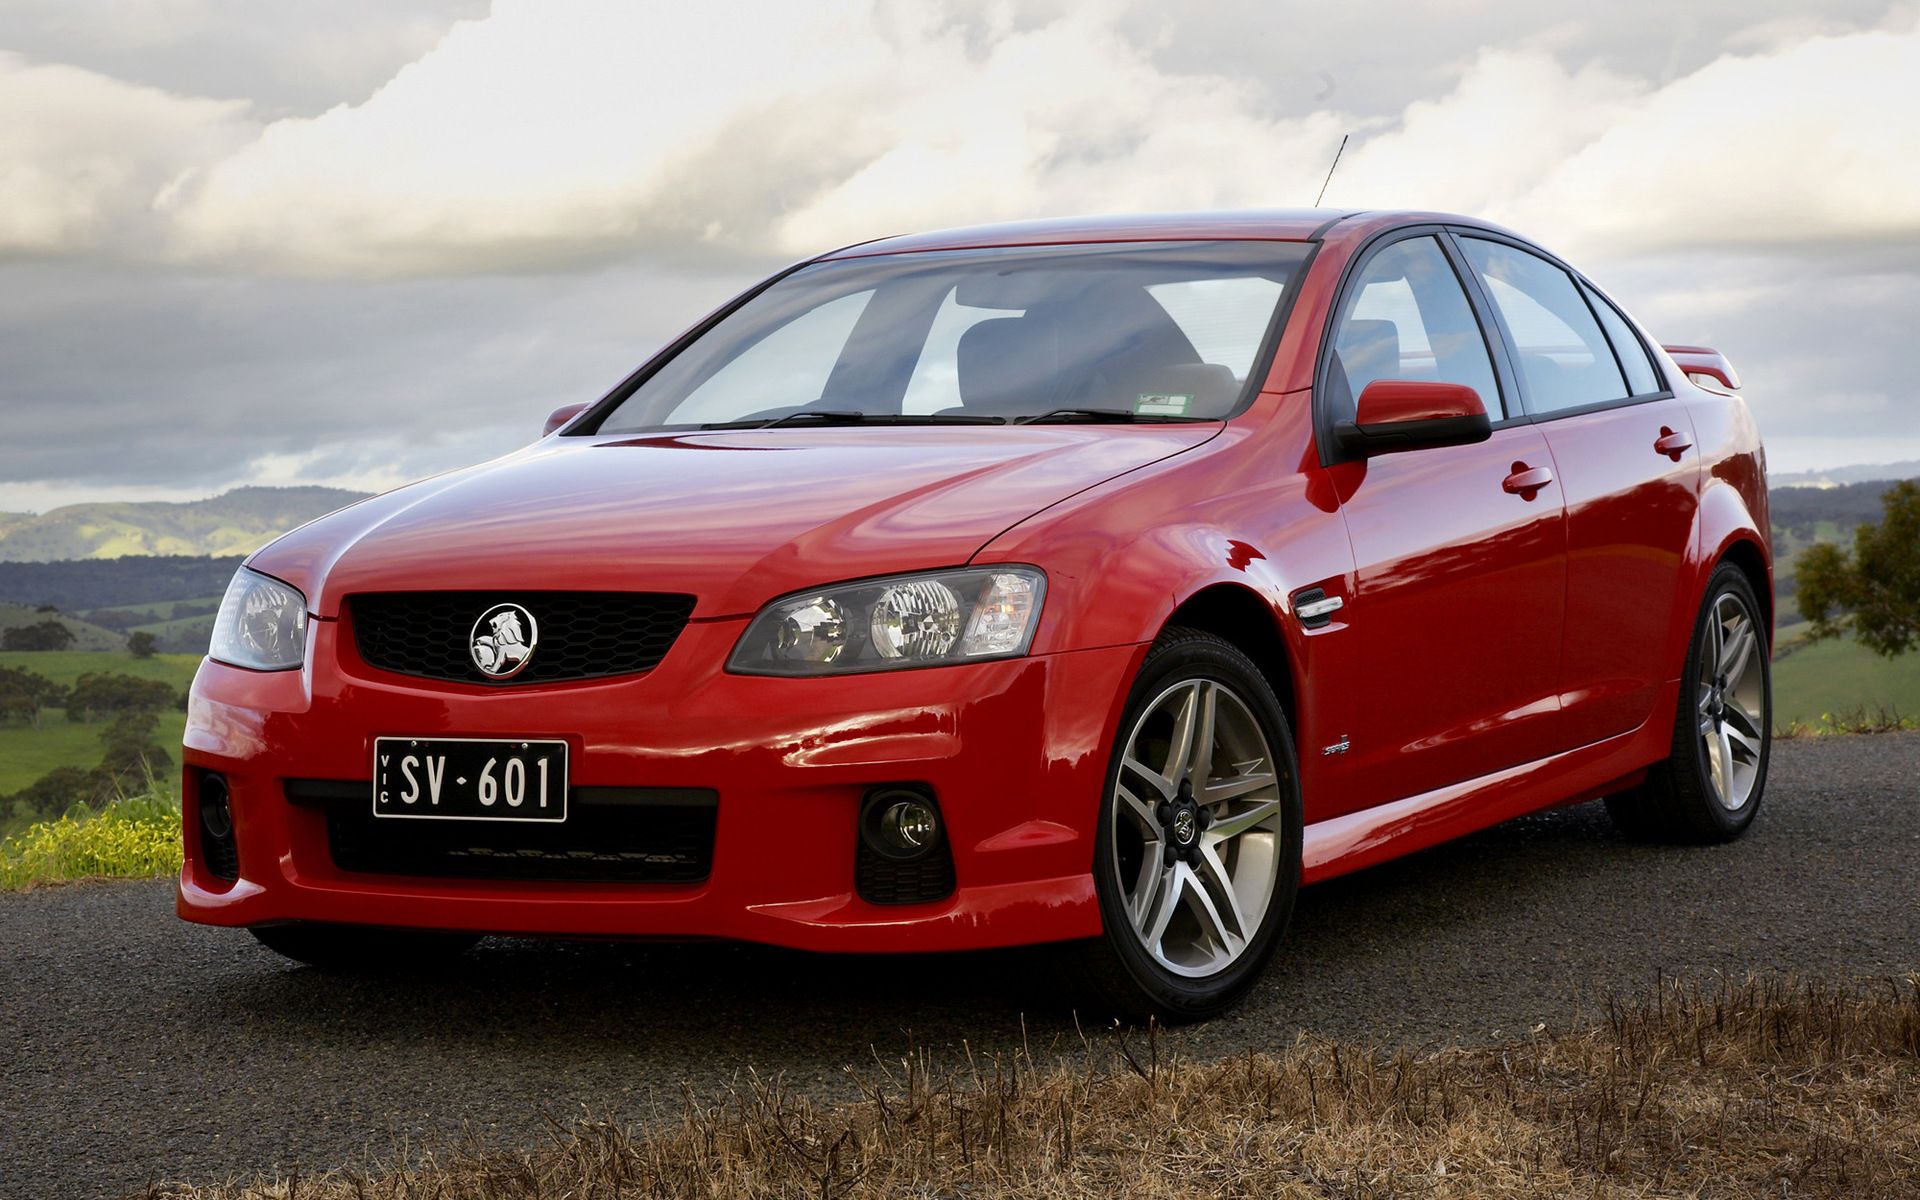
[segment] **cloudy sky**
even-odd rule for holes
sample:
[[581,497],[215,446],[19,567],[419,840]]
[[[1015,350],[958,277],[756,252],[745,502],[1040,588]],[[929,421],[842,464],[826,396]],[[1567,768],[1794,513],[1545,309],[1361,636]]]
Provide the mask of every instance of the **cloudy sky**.
[[1920,457],[1920,405],[1912,350],[1920,317],[1920,4],[1646,0],[1565,6],[1533,0],[1310,4],[1260,0],[1213,3],[658,3],[647,0],[0,0],[0,511],[101,498],[195,498],[247,481],[385,487],[529,441],[550,407],[593,397],[681,327],[774,265],[835,244],[929,227],[1067,213],[1309,204],[1343,133],[1353,138],[1326,197],[1329,206],[1446,208],[1508,222],[1581,263],[1664,339],[1719,345],[1740,367],[1777,471]]

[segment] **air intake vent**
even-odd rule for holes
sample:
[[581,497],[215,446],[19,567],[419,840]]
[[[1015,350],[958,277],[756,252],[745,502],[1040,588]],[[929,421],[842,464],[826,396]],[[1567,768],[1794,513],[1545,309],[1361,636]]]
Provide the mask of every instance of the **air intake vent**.
[[[603,592],[502,592],[369,593],[348,597],[347,611],[359,657],[375,669],[424,678],[501,686],[558,682],[639,673],[660,663],[688,621],[695,598],[682,594]],[[489,676],[475,664],[472,649],[476,624],[489,613],[511,603],[531,616],[533,627],[523,634],[533,645],[523,668],[506,679]]]
[[237,881],[239,874],[237,847],[234,834],[229,786],[223,776],[213,772],[200,772],[197,784],[197,803],[193,806],[198,818],[199,847],[201,863],[210,875],[227,882]]
[[717,817],[718,793],[704,789],[578,788],[572,790],[566,822],[526,822],[380,819],[371,815],[371,783],[296,779],[285,781],[286,797],[295,804],[325,808],[330,855],[339,870],[397,876],[478,878],[504,880],[691,884],[706,880],[711,869]]

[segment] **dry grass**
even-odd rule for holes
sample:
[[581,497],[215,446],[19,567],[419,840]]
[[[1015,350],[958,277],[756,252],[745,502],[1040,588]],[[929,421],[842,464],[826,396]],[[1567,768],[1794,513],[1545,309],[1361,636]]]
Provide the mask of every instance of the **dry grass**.
[[1817,723],[1796,720],[1777,726],[1774,735],[1777,740],[1835,735],[1866,734],[1920,730],[1920,719],[1902,714],[1897,707],[1882,704],[1860,705],[1834,712],[1822,712]]
[[1920,975],[1849,989],[1765,980],[1704,991],[1668,986],[1636,1001],[1608,1003],[1597,1027],[1503,1046],[1424,1053],[1366,1051],[1306,1038],[1285,1053],[1199,1066],[1165,1059],[1152,1032],[1091,1038],[1083,1062],[1040,1068],[1023,1057],[938,1071],[921,1055],[859,1077],[863,1102],[818,1108],[772,1082],[749,1077],[716,1101],[687,1097],[679,1114],[634,1127],[607,1120],[553,1128],[542,1145],[520,1153],[468,1145],[430,1152],[403,1166],[241,1186],[155,1188],[149,1195],[207,1200],[381,1200],[660,1197],[1483,1197],[1825,1197],[1920,1196]]

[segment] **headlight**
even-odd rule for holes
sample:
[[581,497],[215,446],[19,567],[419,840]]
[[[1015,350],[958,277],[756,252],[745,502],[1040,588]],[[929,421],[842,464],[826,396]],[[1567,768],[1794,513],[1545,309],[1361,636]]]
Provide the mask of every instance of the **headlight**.
[[300,667],[304,656],[306,617],[306,599],[298,590],[273,578],[242,568],[237,572],[222,600],[211,640],[209,656],[230,665],[259,670],[280,670]]
[[1032,567],[990,567],[907,575],[833,586],[776,600],[754,618],[732,655],[727,668],[734,673],[774,675],[847,674],[1020,656],[1030,647],[1045,591],[1045,575]]

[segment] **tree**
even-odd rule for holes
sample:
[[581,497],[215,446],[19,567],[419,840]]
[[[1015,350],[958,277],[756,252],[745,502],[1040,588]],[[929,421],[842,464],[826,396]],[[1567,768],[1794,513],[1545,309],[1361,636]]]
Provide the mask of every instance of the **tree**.
[[106,783],[98,771],[68,766],[56,768],[12,796],[16,811],[48,818],[59,817],[78,803],[96,807],[111,793],[104,791]]
[[140,631],[130,635],[127,641],[127,646],[134,658],[141,659],[151,658],[154,654],[156,647],[156,636],[150,632]]
[[99,734],[105,752],[97,769],[125,789],[125,785],[139,785],[150,775],[161,776],[171,764],[171,757],[154,739],[158,718],[150,711],[135,710],[119,713]]
[[15,627],[0,635],[0,647],[7,650],[50,651],[64,650],[75,641],[74,633],[58,620],[47,620],[33,624]]
[[65,702],[65,689],[48,679],[29,670],[0,667],[0,720],[23,719],[37,727],[40,709],[48,707],[61,707]]
[[1880,523],[1857,526],[1852,552],[1830,543],[1815,544],[1802,553],[1797,564],[1797,605],[1812,624],[1810,639],[1835,637],[1850,631],[1855,640],[1882,655],[1892,658],[1920,644],[1920,482],[1903,481],[1889,488],[1882,497],[1884,516]]
[[118,673],[89,673],[80,675],[68,695],[67,712],[69,720],[90,721],[97,715],[118,713],[133,710],[156,711],[174,707],[179,696],[167,683]]

